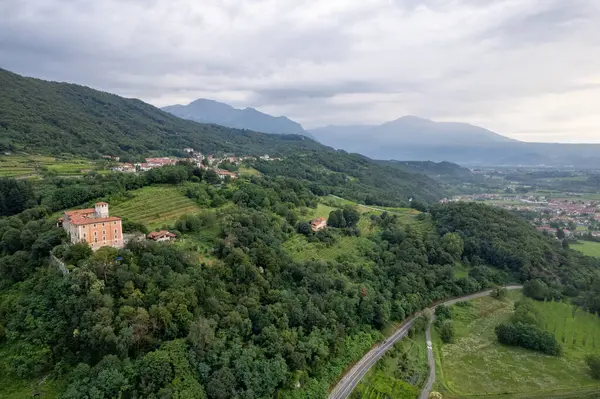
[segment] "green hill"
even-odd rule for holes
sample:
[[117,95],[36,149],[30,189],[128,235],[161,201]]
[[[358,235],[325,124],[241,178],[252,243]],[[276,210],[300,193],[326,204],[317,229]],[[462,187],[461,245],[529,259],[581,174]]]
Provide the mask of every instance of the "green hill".
[[432,203],[446,194],[438,183],[426,176],[379,164],[363,156],[334,150],[304,136],[265,134],[184,120],[136,99],[128,99],[82,86],[28,78],[0,69],[0,150],[52,155],[68,154],[90,158],[98,158],[106,154],[128,159],[138,159],[145,155],[182,155],[183,147],[192,147],[205,153],[224,152],[253,155],[268,153],[291,158],[276,166],[272,163],[262,165],[259,170],[266,174],[290,176],[316,184],[313,188],[323,195],[331,193],[359,201],[383,205],[407,201],[410,197]]
[[258,153],[266,151],[284,153],[302,149],[322,149],[327,148],[311,140],[295,135],[279,136],[186,121],[136,99],[128,99],[75,84],[52,82],[22,76],[0,69],[0,145],[0,150],[19,150],[57,155],[65,153],[97,157],[103,154],[118,156],[146,155],[151,153],[170,154],[180,154],[183,147],[192,147],[204,152],[230,151],[247,153],[251,152]]

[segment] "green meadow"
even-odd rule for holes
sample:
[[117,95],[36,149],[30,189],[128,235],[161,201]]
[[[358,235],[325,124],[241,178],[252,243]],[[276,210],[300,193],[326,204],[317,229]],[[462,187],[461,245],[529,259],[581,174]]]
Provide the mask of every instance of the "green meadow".
[[600,353],[600,319],[579,309],[576,311],[569,303],[537,302],[535,306],[542,312],[546,329],[554,333],[565,349],[562,357],[553,357],[524,349],[500,345],[496,339],[495,326],[508,319],[514,310],[514,302],[522,297],[519,292],[511,292],[505,300],[499,301],[490,297],[486,297],[471,301],[472,307],[452,307],[455,330],[455,342],[443,345],[434,328],[433,333],[434,349],[436,360],[436,389],[444,394],[444,398],[483,397],[489,398],[504,397],[525,398],[534,397],[538,398],[579,397],[600,392],[600,381],[593,380],[588,374],[584,361],[585,354]]
[[585,255],[595,257],[600,257],[600,242],[583,241],[579,241],[578,243],[571,245],[571,248],[577,250],[581,252]]

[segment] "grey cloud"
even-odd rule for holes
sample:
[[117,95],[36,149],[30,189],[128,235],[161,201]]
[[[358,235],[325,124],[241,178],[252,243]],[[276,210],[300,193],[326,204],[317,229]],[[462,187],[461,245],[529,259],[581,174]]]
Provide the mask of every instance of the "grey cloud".
[[[600,93],[600,23],[600,5],[594,0],[392,0],[299,1],[285,0],[205,0],[199,3],[191,0],[105,0],[101,2],[89,0],[5,0],[0,2],[0,66],[20,73],[55,80],[71,81],[162,105],[188,102],[198,97],[210,97],[239,106],[251,106],[295,119],[308,126],[333,123],[374,123],[412,113],[426,117],[481,122],[492,128],[499,126],[506,132],[567,129],[551,125],[558,109],[585,109],[584,105]],[[592,115],[585,110],[573,115],[573,125],[582,126],[577,133],[587,138],[593,130]]]

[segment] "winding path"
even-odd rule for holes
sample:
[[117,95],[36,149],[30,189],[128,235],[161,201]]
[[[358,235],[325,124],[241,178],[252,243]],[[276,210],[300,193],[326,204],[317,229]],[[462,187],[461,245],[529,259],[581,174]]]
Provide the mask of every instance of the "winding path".
[[[408,319],[389,337],[383,343],[379,344],[374,347],[348,371],[332,390],[328,398],[331,399],[343,399],[348,398],[353,390],[376,362],[398,341],[405,337],[412,326],[415,319],[421,314],[419,313]],[[435,379],[435,364],[431,342],[430,333],[431,322],[427,330],[428,354],[428,361],[430,369],[430,373],[429,378],[425,387],[421,394],[421,398],[427,398]],[[475,299],[489,295],[494,290],[487,290],[481,292],[449,300],[441,303],[445,305],[451,305],[457,302]],[[509,290],[522,289],[521,285],[512,285],[505,288]],[[431,308],[435,309],[439,304]]]

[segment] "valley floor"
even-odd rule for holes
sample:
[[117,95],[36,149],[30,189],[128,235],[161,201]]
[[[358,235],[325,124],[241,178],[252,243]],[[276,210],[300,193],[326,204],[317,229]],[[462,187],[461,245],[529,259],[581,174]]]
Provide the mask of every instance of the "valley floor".
[[436,358],[437,377],[435,390],[442,392],[445,398],[480,397],[517,397],[521,398],[534,397],[554,398],[563,397],[580,397],[588,393],[600,393],[600,383],[589,376],[584,361],[585,354],[600,352],[600,319],[579,309],[575,313],[573,307],[564,303],[535,303],[543,315],[546,329],[554,333],[564,349],[563,357],[552,357],[523,349],[499,345],[496,338],[494,327],[509,317],[513,311],[514,302],[522,295],[513,291],[503,302],[487,297],[472,301],[473,307],[452,307],[456,335],[453,344],[443,344],[437,333],[433,331],[434,350]]

